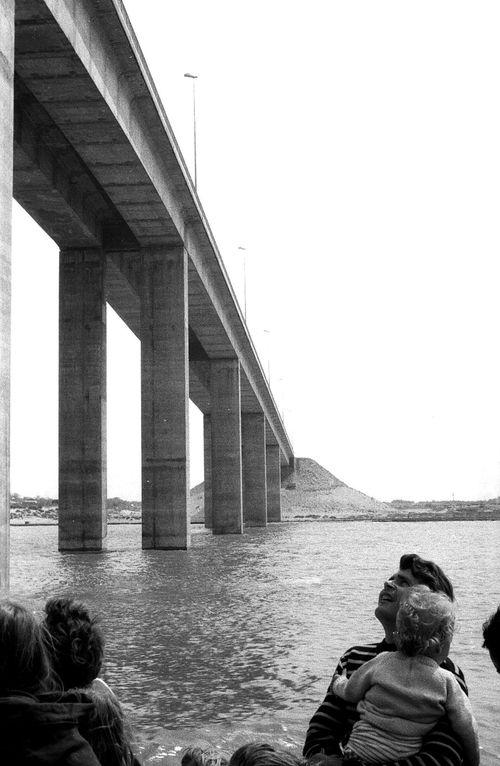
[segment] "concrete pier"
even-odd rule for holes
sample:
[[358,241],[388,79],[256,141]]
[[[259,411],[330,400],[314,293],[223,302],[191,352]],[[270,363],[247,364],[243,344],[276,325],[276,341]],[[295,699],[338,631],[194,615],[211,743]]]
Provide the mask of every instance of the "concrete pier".
[[281,521],[281,501],[280,497],[281,479],[280,451],[278,445],[267,445],[266,452],[267,486],[267,518],[268,522],[277,522]]
[[60,251],[59,378],[59,550],[101,550],[106,531],[106,324],[105,279],[106,257],[100,249]]
[[0,105],[0,300],[0,591],[8,588],[9,578],[10,468],[10,345],[11,341],[10,318],[11,288],[11,233],[13,166],[13,108],[14,86],[14,18],[15,4],[14,0],[0,0]]
[[211,418],[209,414],[205,414],[203,418],[204,459],[204,511],[205,527],[211,529],[212,527],[212,467],[211,463],[212,459]]
[[188,341],[187,256],[183,247],[144,249],[141,260],[141,343],[142,439],[142,548],[169,549],[185,549],[189,546],[190,534],[187,507],[189,488],[188,412],[189,390]]
[[242,449],[243,471],[243,518],[245,526],[266,526],[267,520],[267,489],[266,466],[265,419],[263,413],[242,413]]
[[[9,483],[10,289],[11,219],[12,195],[60,249],[59,549],[101,551],[106,534],[106,302],[141,342],[143,547],[148,548],[187,548],[190,541],[188,510],[189,490],[188,407],[190,399],[204,416],[205,502],[206,524],[215,534],[242,533],[244,496],[246,524],[266,524],[265,497],[268,501],[268,518],[279,518],[279,462],[293,459],[293,449],[223,264],[223,260],[122,3],[115,0],[86,0],[82,2],[0,0],[0,590],[8,584],[10,488]],[[262,422],[270,459],[262,447]]]
[[240,386],[240,365],[238,359],[211,359],[210,371],[212,466],[212,529],[214,534],[243,533],[242,493],[241,409]]

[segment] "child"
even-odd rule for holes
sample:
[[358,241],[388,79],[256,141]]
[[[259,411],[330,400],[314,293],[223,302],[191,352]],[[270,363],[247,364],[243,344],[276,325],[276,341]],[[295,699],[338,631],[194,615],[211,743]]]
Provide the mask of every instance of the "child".
[[100,766],[98,761],[89,744],[79,732],[78,726],[84,726],[93,709],[88,699],[77,698],[73,695],[52,692],[50,669],[43,638],[43,630],[38,624],[32,612],[18,603],[5,599],[0,602],[0,763],[21,766],[40,766],[57,763],[66,766]]
[[343,699],[358,704],[359,720],[354,725],[344,754],[372,763],[395,760],[413,755],[420,750],[423,737],[434,728],[438,720],[446,714],[453,730],[461,740],[469,766],[479,766],[479,753],[476,723],[467,697],[451,673],[439,667],[448,654],[453,633],[455,619],[452,603],[444,594],[431,592],[424,584],[410,588],[403,598],[397,614],[395,639],[397,652],[383,652],[363,665],[348,678],[337,675],[332,679],[332,691]]
[[275,748],[271,745],[264,743],[254,742],[242,746],[236,750],[230,758],[228,766],[304,766],[304,761],[300,758],[290,752]]
[[207,750],[197,747],[188,747],[183,752],[181,762],[181,766],[227,766],[227,758],[222,753],[212,750]]
[[53,673],[64,689],[73,689],[89,687],[99,674],[102,666],[104,653],[104,637],[97,619],[90,614],[85,604],[67,597],[55,597],[46,601],[44,625],[47,648]]
[[133,753],[131,743],[131,735],[124,713],[117,697],[102,679],[97,678],[102,666],[104,654],[104,637],[97,619],[91,615],[86,605],[74,599],[61,597],[49,599],[45,606],[45,618],[44,623],[46,647],[56,681],[66,690],[70,689],[77,693],[81,692],[93,702],[93,709],[85,728],[81,727],[81,731],[90,743],[102,766],[141,766]]

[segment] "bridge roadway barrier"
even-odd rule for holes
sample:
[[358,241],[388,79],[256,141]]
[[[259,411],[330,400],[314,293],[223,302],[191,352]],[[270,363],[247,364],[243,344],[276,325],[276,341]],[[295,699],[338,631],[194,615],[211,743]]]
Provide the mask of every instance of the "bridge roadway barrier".
[[102,550],[106,537],[106,303],[110,304],[141,342],[142,547],[146,548],[187,548],[190,542],[189,497],[188,403],[190,398],[204,414],[205,524],[216,534],[240,534],[244,527],[280,520],[280,475],[293,460],[293,450],[224,267],[220,254],[121,0],[0,0],[0,427],[0,587],[8,586],[9,518],[9,444],[11,207],[13,196],[56,243],[60,250],[59,475],[59,550]]

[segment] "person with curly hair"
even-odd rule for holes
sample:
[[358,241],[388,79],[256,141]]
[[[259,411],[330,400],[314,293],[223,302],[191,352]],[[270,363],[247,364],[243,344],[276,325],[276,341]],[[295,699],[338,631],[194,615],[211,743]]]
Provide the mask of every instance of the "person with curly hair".
[[45,645],[43,628],[38,623],[33,613],[22,605],[8,599],[0,600],[0,748],[1,762],[18,766],[44,766],[57,763],[63,766],[99,766],[99,762],[89,743],[78,729],[86,727],[93,712],[93,705],[87,696],[54,691],[49,660]]
[[219,751],[197,747],[188,747],[183,750],[181,760],[181,766],[227,766],[227,759],[224,754]]
[[74,599],[62,597],[48,599],[45,608],[44,624],[47,650],[50,658],[55,681],[66,690],[74,690],[76,694],[82,692],[92,700],[94,707],[87,726],[80,730],[89,741],[103,766],[141,766],[134,755],[130,742],[131,736],[123,710],[116,696],[104,681],[98,677],[101,670],[104,656],[104,636],[97,617],[91,615],[86,605]]
[[104,637],[96,617],[91,616],[85,604],[70,598],[56,597],[46,601],[44,625],[48,635],[47,647],[50,655],[53,673],[65,689],[89,687],[98,676],[101,670],[104,656]]
[[417,585],[409,588],[400,604],[397,615],[395,636],[396,652],[383,652],[365,663],[348,678],[343,675],[333,675],[332,689],[336,695],[358,706],[359,720],[354,724],[343,757],[351,757],[367,763],[380,763],[408,757],[419,752],[424,736],[430,732],[442,716],[446,715],[454,732],[461,739],[468,766],[479,766],[479,749],[476,724],[468,698],[462,690],[453,674],[438,666],[448,655],[453,635],[455,614],[452,602],[443,593],[434,593],[425,585]]
[[228,766],[305,766],[305,761],[291,752],[279,749],[267,743],[252,742],[238,748],[230,758]]

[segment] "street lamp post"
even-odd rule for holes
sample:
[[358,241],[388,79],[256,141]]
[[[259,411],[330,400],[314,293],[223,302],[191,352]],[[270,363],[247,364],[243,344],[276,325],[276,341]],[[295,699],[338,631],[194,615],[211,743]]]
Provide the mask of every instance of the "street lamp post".
[[197,190],[197,146],[196,139],[197,141],[196,128],[196,81],[199,77],[197,75],[190,73],[185,73],[183,76],[192,80],[193,108],[193,128],[194,150],[194,182],[195,190]]

